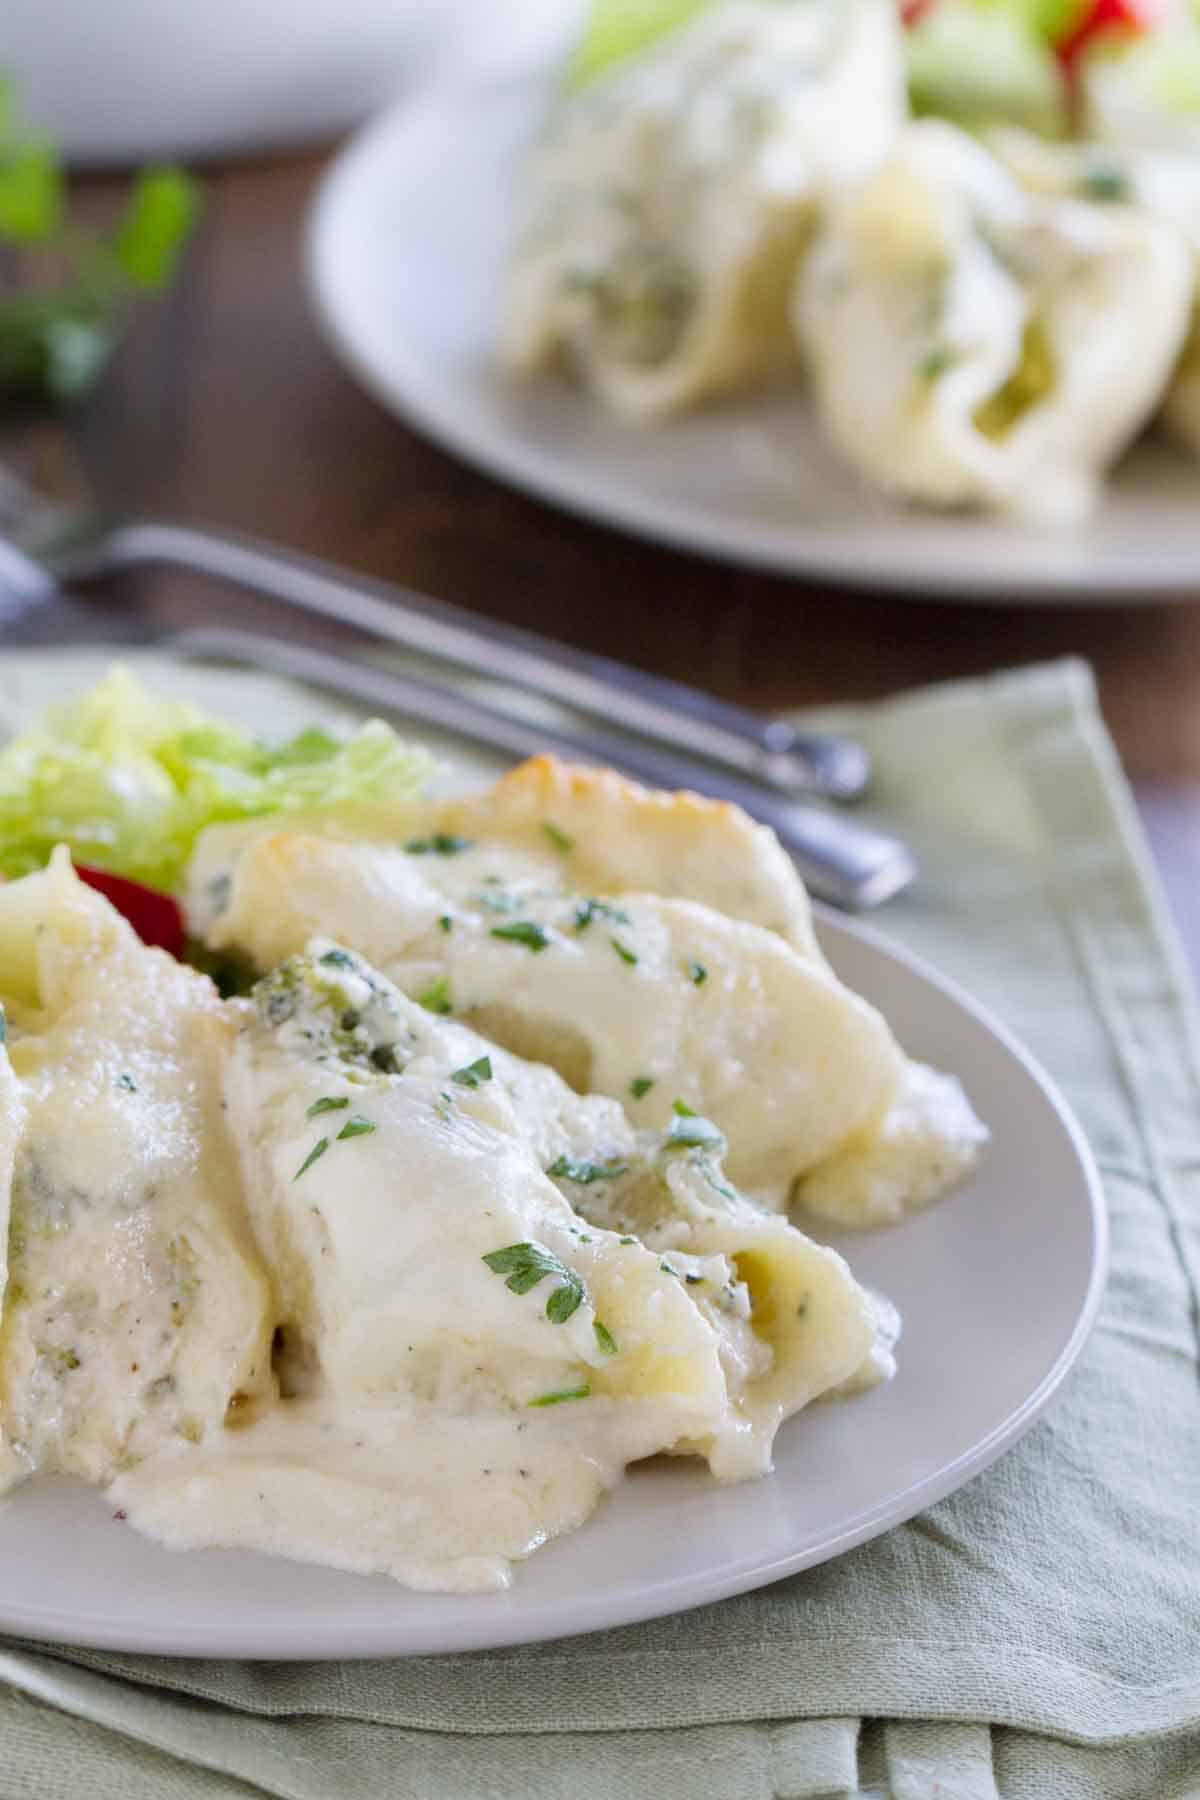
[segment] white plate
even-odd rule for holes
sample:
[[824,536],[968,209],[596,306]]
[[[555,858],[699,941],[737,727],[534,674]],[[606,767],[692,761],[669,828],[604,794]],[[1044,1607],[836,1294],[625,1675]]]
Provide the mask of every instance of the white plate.
[[[1026,1053],[966,998],[862,929],[821,916],[821,941],[842,978],[882,1008],[909,1052],[959,1074],[994,1136],[980,1169],[956,1194],[895,1230],[856,1235],[823,1234],[846,1253],[858,1277],[890,1294],[905,1318],[895,1382],[852,1401],[814,1406],[782,1428],[772,1478],[722,1489],[697,1465],[666,1459],[640,1466],[579,1532],[536,1553],[505,1594],[448,1596],[408,1593],[389,1582],[235,1552],[168,1553],[117,1522],[97,1492],[66,1482],[33,1482],[0,1503],[0,1632],[162,1654],[319,1659],[463,1650],[546,1639],[661,1615],[741,1592],[835,1556],[907,1518],[979,1473],[1032,1424],[1079,1354],[1100,1302],[1107,1244],[1103,1199],[1090,1153],[1062,1100]],[[177,691],[272,732],[331,709],[277,683],[192,668],[167,676]],[[60,697],[95,678],[97,658],[7,658],[0,672],[0,709],[9,723],[52,691]]]
[[825,449],[801,390],[743,399],[644,432],[621,426],[560,380],[517,387],[498,376],[492,360],[502,268],[515,214],[518,164],[542,113],[544,81],[525,79],[438,94],[386,114],[351,143],[324,182],[311,223],[309,271],[317,306],[333,342],[368,390],[451,450],[496,475],[577,511],[681,547],[800,575],[965,601],[1142,600],[1200,593],[1200,469],[1164,443],[1143,442],[1124,464],[1096,516],[1080,529],[1052,531],[1001,521],[904,509],[866,490]]

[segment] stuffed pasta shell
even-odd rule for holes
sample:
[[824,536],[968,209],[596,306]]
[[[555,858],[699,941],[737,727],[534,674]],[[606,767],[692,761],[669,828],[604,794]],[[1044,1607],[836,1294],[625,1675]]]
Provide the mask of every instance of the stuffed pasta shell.
[[[780,1209],[797,1181],[839,1153],[884,1140],[895,1104],[917,1109],[944,1155],[903,1159],[912,1134],[890,1138],[893,1175],[907,1205],[925,1202],[970,1166],[978,1144],[957,1114],[927,1110],[931,1094],[906,1088],[907,1061],[879,1013],[843,986],[823,962],[773,932],[695,901],[623,892],[613,899],[575,889],[565,856],[553,872],[523,863],[505,841],[419,838],[402,847],[275,833],[247,844],[233,865],[215,873],[201,846],[195,924],[214,951],[239,953],[262,971],[302,949],[313,934],[327,934],[354,948],[427,1009],[464,1020],[501,1047],[554,1068],[575,1090],[619,1099],[639,1127],[666,1129],[676,1100],[716,1121],[728,1144],[727,1166],[735,1182]],[[833,1205],[815,1185],[809,1204],[818,1211]],[[928,1181],[922,1170],[941,1170],[940,1184]]]
[[502,362],[518,376],[562,364],[614,411],[632,420],[651,420],[757,379],[794,360],[787,305],[796,266],[813,231],[820,202],[830,189],[867,171],[888,150],[904,106],[898,25],[892,0],[809,0],[790,6],[766,0],[733,0],[709,10],[638,58],[562,100],[529,167],[526,218],[509,273],[501,337]]
[[[657,1451],[700,1454],[727,1479],[763,1472],[779,1420],[857,1376],[872,1357],[878,1312],[842,1261],[776,1219],[713,1243],[702,1257],[664,1255],[651,1242],[575,1211],[541,1161],[533,1118],[575,1098],[547,1071],[525,1071],[471,1033],[416,1006],[345,948],[320,939],[258,985],[227,1069],[225,1092],[252,1219],[277,1285],[284,1399],[272,1415],[199,1455],[166,1454],[133,1472],[115,1491],[135,1522],[172,1544],[231,1543],[391,1574],[417,1587],[503,1586],[513,1561],[585,1519],[627,1463]],[[747,1282],[792,1296],[802,1278],[811,1316],[772,1331],[759,1331]],[[762,1267],[742,1273],[737,1256],[752,1240]]]
[[947,123],[928,120],[908,128],[890,161],[839,207],[801,277],[795,315],[822,420],[836,449],[869,480],[897,495],[942,506],[981,506],[1048,520],[1069,520],[1089,510],[1102,474],[1153,413],[1183,344],[1191,316],[1192,270],[1188,248],[1175,228],[1141,212],[1030,198],[987,150]]
[[759,925],[782,935],[806,956],[818,957],[808,896],[795,867],[773,832],[737,807],[695,793],[650,790],[612,771],[568,766],[546,754],[527,760],[484,791],[454,801],[437,810],[426,830],[486,843],[493,861],[503,846],[551,879],[600,895],[647,892],[701,902],[729,916]]
[[168,1445],[189,1447],[249,1420],[274,1398],[269,1284],[242,1212],[236,1164],[223,1122],[219,1080],[232,1025],[210,982],[160,951],[145,949],[108,902],[81,884],[61,850],[46,870],[0,889],[0,991],[5,1001],[16,1129],[12,1160],[7,1282],[0,1333],[0,1397],[11,1479],[36,1471],[68,1473],[102,1484]]
[[1016,178],[1033,192],[1058,198],[1068,197],[1106,207],[1134,208],[1175,228],[1186,242],[1193,258],[1193,306],[1189,330],[1162,400],[1161,419],[1180,444],[1200,456],[1200,156],[1171,151],[1096,144],[1051,144],[1024,133],[1010,130],[993,134],[991,147]]

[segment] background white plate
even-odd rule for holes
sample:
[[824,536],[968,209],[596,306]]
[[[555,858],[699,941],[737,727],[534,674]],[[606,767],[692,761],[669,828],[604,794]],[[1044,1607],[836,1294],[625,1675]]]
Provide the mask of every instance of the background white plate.
[[999,521],[902,509],[861,487],[825,449],[801,390],[743,399],[643,432],[620,426],[563,383],[548,379],[526,388],[505,383],[491,366],[501,273],[516,211],[517,170],[544,107],[545,79],[527,79],[442,91],[420,103],[402,104],[366,129],[337,160],[320,193],[312,224],[309,266],[316,302],[332,341],[367,388],[446,447],[502,478],[577,511],[681,547],[806,576],[967,601],[1100,600],[1200,596],[1200,469],[1167,445],[1146,441],[1127,459],[1096,516],[1081,528],[1056,532]]
[[[581,1531],[544,1549],[519,1569],[508,1594],[448,1596],[408,1593],[384,1579],[349,1575],[242,1552],[168,1553],[123,1526],[96,1492],[67,1482],[33,1482],[0,1502],[0,1632],[179,1656],[320,1658],[462,1650],[544,1639],[661,1615],[746,1590],[839,1554],[914,1514],[986,1467],[1033,1422],[1078,1355],[1100,1302],[1107,1244],[1103,1201],[1090,1153],[1064,1104],[1027,1054],[962,996],[861,929],[821,917],[821,940],[841,976],[883,1010],[909,1052],[959,1074],[994,1136],[977,1174],[953,1196],[896,1229],[854,1236],[819,1233],[845,1251],[858,1277],[892,1296],[905,1318],[896,1381],[852,1401],[814,1406],[782,1428],[772,1478],[719,1488],[698,1465],[665,1459],[641,1466]],[[171,666],[131,656],[154,682],[275,735],[317,718],[346,719],[348,711],[264,677]],[[9,655],[0,662],[0,724],[10,729],[51,695],[61,698],[93,681],[108,659],[101,653]]]

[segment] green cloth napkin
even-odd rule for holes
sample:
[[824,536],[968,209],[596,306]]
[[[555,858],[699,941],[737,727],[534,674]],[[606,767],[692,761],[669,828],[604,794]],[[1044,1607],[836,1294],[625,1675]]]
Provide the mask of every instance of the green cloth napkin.
[[880,775],[874,810],[915,845],[923,877],[878,923],[883,932],[957,979],[1018,1031],[1067,1091],[1093,1144],[1105,1179],[1113,1229],[1112,1276],[1100,1323],[1078,1367],[1041,1423],[992,1469],[921,1517],[841,1559],[757,1593],[631,1629],[505,1652],[333,1666],[202,1663],[0,1643],[0,1792],[38,1799],[167,1800],[267,1794],[293,1800],[805,1800],[880,1791],[905,1800],[1173,1800],[1200,1795],[1200,1393],[1200,1080],[1187,982],[1085,668],[1065,662],[835,715],[871,745]]

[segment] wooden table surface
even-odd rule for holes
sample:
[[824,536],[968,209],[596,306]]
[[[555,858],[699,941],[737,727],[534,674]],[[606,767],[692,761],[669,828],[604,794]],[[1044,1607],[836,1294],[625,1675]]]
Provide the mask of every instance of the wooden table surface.
[[[326,157],[308,154],[207,170],[205,216],[179,284],[167,299],[145,309],[100,391],[74,429],[78,453],[92,489],[120,511],[165,512],[250,531],[708,688],[724,697],[764,708],[882,695],[907,686],[1067,654],[1086,656],[1096,669],[1104,712],[1135,785],[1191,949],[1200,956],[1200,762],[1200,605],[1081,609],[968,607],[851,593],[729,567],[640,542],[526,498],[452,459],[380,409],[345,374],[319,337],[301,268],[305,216]],[[165,580],[154,598],[174,614],[206,604],[197,586]],[[101,212],[112,203],[112,184],[93,180],[83,191],[84,208]]]

